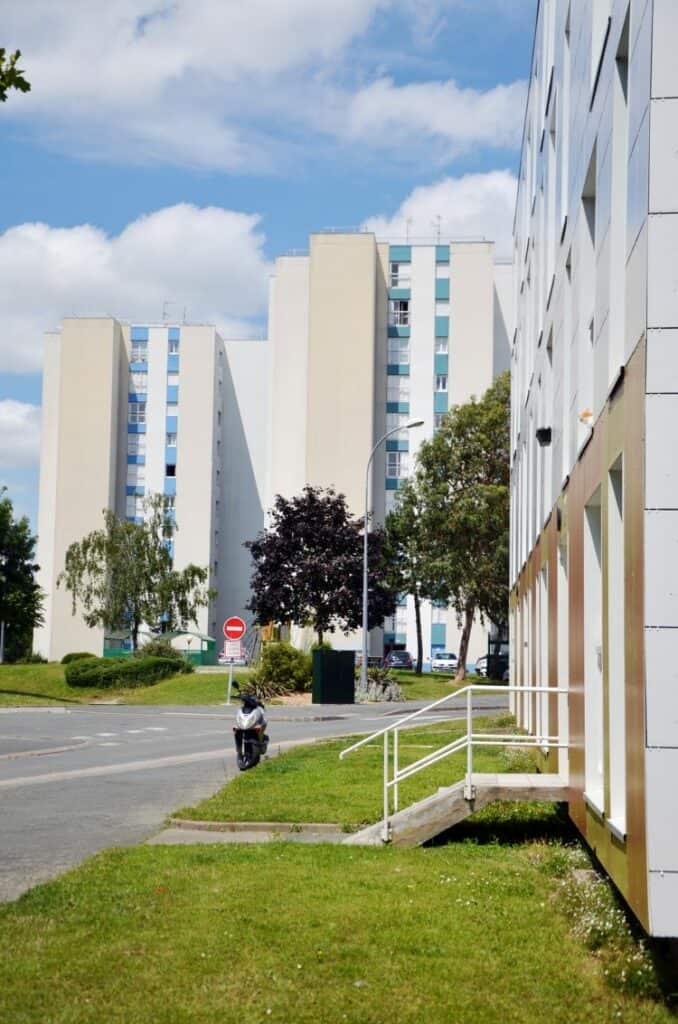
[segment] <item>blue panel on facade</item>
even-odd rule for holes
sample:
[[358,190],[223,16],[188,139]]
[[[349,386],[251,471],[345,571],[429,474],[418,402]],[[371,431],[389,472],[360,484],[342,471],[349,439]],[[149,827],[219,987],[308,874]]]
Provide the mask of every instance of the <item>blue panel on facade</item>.
[[146,403],[147,399],[147,392],[130,392],[128,395],[128,401],[136,403]]
[[179,356],[175,354],[168,355],[167,369],[168,373],[179,373]]
[[392,633],[388,633],[384,632],[384,644],[391,644],[395,642],[395,638],[396,634]]
[[148,341],[149,333],[148,327],[132,326],[131,329],[131,341]]
[[126,485],[126,496],[144,496],[144,487],[136,485]]
[[434,395],[434,413],[444,413],[448,411],[448,392],[436,392]]
[[128,423],[128,433],[133,434],[146,433],[146,424],[132,423]]
[[145,455],[133,454],[127,454],[127,465],[145,465]]
[[449,245],[436,245],[436,262],[439,263],[446,264],[450,262],[450,250]]
[[448,354],[436,353],[434,359],[434,370],[436,375],[444,375],[448,374],[449,359]]
[[397,633],[394,638],[394,642],[399,645],[405,645],[407,641],[407,637],[405,633]]
[[169,496],[176,495],[176,477],[166,477],[164,483],[164,494]]
[[435,296],[436,300],[449,300],[450,294],[450,283],[449,278],[437,278],[435,286]]
[[449,316],[435,316],[435,338],[444,337],[449,337]]
[[130,371],[137,373],[148,373],[148,365],[147,361],[135,361],[130,363]]
[[167,386],[167,392],[166,397],[167,403],[177,403],[179,396],[179,390],[178,386]]
[[411,262],[411,247],[406,245],[391,245],[389,248],[389,260],[392,262]]
[[386,451],[395,452],[409,452],[409,440],[386,440]]
[[177,455],[177,449],[175,445],[171,447],[166,447],[165,452],[165,460],[167,465],[176,465]]
[[166,433],[177,433],[178,427],[178,417],[174,416],[167,416],[166,419]]
[[411,289],[409,288],[390,288],[388,291],[388,298],[394,300],[409,300],[411,297]]
[[410,337],[410,326],[398,326],[388,325],[388,337]]
[[385,488],[387,491],[398,490],[398,479],[388,478],[385,481]]
[[180,327],[170,327],[168,330],[168,341],[180,341]]
[[443,622],[442,624],[432,624],[431,629],[431,645],[440,645],[444,646],[446,642],[446,626]]
[[387,413],[402,413],[409,414],[410,409],[409,402],[386,402],[386,409]]
[[406,364],[388,364],[387,369],[387,374],[391,376],[410,376],[410,367]]

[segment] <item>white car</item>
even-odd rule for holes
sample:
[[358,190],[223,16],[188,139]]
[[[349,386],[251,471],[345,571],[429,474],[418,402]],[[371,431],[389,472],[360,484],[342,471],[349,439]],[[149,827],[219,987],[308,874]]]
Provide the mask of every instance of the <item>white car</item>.
[[431,657],[431,672],[446,672],[451,673],[456,672],[458,660],[457,655],[451,652],[440,652]]

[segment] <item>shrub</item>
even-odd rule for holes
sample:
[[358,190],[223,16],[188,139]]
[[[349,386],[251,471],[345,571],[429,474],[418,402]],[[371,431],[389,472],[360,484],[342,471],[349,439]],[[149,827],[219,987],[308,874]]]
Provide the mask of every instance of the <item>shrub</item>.
[[14,663],[18,665],[33,664],[47,664],[47,659],[42,656],[39,652],[33,652],[16,659]]
[[172,646],[169,640],[165,639],[160,635],[151,639],[146,643],[136,649],[133,655],[136,659],[149,656],[167,658],[182,662],[185,660],[184,655]]
[[96,657],[97,656],[89,652],[70,652],[65,654],[61,660],[61,665],[67,665],[74,661],[83,659]]
[[192,666],[182,660],[181,665],[174,659],[147,656],[142,658],[100,658],[94,657],[72,661],[65,669],[65,680],[68,685],[76,687],[91,687],[104,688],[115,687],[128,688],[139,687],[152,684],[181,672],[192,672]]
[[310,690],[312,682],[312,664],[311,655],[305,653],[285,642],[269,643],[264,646],[259,664],[251,678],[253,683],[272,685],[276,688],[276,696],[287,692]]
[[274,698],[286,695],[290,692],[289,688],[285,685],[279,682],[265,681],[251,676],[247,681],[240,683],[240,693],[245,694],[250,694],[263,703],[271,700]]

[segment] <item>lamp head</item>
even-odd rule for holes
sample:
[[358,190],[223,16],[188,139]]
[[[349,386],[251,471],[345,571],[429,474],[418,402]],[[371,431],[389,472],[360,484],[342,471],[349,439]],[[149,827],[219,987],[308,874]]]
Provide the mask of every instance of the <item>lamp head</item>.
[[410,429],[418,427],[424,424],[424,420],[418,419],[420,420],[415,420],[410,422],[406,425],[406,429]]

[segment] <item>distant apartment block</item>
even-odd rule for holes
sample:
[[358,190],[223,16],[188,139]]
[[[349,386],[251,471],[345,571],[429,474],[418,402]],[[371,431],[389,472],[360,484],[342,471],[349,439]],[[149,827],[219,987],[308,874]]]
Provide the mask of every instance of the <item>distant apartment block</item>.
[[249,559],[241,544],[263,527],[263,475],[265,464],[265,407],[258,397],[267,375],[267,343],[259,341],[223,341],[212,325],[128,325],[110,317],[65,319],[59,332],[47,335],[44,368],[38,552],[40,583],[46,593],[45,624],[36,631],[35,649],[54,660],[71,650],[103,651],[103,630],[87,628],[80,615],[72,616],[70,596],[56,584],[69,545],[103,524],[102,510],[107,508],[132,521],[142,521],[146,496],[164,493],[178,525],[171,551],[177,568],[192,563],[210,568],[210,582],[219,592],[211,607],[202,610],[193,629],[216,638],[226,615],[237,614],[250,618],[244,607],[248,597]]
[[[568,746],[544,761],[569,779],[571,817],[645,928],[656,936],[678,936],[678,661],[675,656],[678,616],[678,468],[676,437],[678,410],[678,5],[674,0],[540,0],[522,154],[515,232],[517,327],[512,350],[512,429],[511,642],[513,683],[543,688],[544,694],[520,694],[515,703],[519,723],[538,736],[559,736]],[[569,691],[558,698],[548,693],[556,685]]]
[[[271,385],[266,509],[278,493],[290,498],[307,484],[329,486],[346,494],[353,515],[363,516],[366,463],[372,446],[388,429],[400,427],[376,453],[371,481],[371,510],[378,524],[393,507],[397,492],[412,470],[421,441],[431,438],[446,410],[483,393],[500,371],[508,368],[513,296],[511,264],[496,262],[491,241],[416,244],[380,242],[371,233],[323,233],[311,235],[309,255],[280,257],[276,262],[270,299]],[[409,596],[380,630],[373,631],[371,651],[376,656],[391,648],[416,651],[414,600]],[[454,611],[426,603],[423,609],[424,655],[458,647],[458,628]],[[487,638],[479,627],[472,634],[471,660],[486,651]],[[359,647],[357,638],[334,635],[333,643]],[[410,419],[423,419],[424,426],[411,432],[404,429]]]

